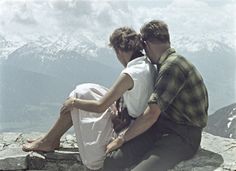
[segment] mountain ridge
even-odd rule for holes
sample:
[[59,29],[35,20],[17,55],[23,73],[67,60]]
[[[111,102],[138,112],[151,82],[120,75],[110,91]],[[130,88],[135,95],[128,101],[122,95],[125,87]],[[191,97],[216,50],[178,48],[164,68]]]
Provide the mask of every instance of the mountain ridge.
[[[56,103],[59,105],[53,107],[47,111],[43,105],[37,104],[23,104],[19,109],[19,105],[16,105],[12,108],[16,111],[9,113],[0,113],[0,115],[11,115],[15,112],[19,115],[25,116],[24,106],[28,106],[25,108],[36,109],[32,111],[42,116],[41,106],[45,111],[49,116],[51,112],[55,118],[56,117],[55,113],[64,99],[77,84],[88,82],[98,83],[108,87],[114,82],[122,69],[121,65],[116,58],[115,54],[112,50],[101,46],[96,48],[96,43],[94,43],[90,46],[86,47],[81,46],[80,48],[86,48],[83,52],[73,50],[73,48],[66,49],[54,47],[50,42],[51,38],[47,38],[50,40],[45,40],[42,36],[39,42],[30,42],[26,44],[9,54],[7,58],[0,58],[1,79],[4,78],[11,82],[7,87],[2,80],[0,83],[0,88],[4,94],[1,98],[9,102],[8,107],[11,101],[8,96],[14,97],[13,91],[8,91],[10,88],[15,91],[22,91],[22,94],[17,96],[18,100],[22,98],[24,94],[30,98],[34,99],[33,95],[39,93],[38,89],[34,89],[34,87],[43,88],[45,92],[43,94],[45,102],[50,103]],[[236,100],[235,81],[235,67],[233,62],[235,58],[234,54],[235,50],[222,45],[211,52],[206,51],[206,49],[196,52],[180,52],[196,66],[202,75],[207,86],[209,95],[210,106],[209,113],[212,113],[218,109],[231,103]],[[27,91],[24,86],[24,81],[31,82],[28,80],[34,80],[27,89],[33,91],[31,92]],[[55,90],[54,100],[48,100],[49,98],[47,94],[51,94],[50,90]],[[17,69],[9,75],[8,66],[12,70]],[[40,74],[46,78],[39,78],[36,74]],[[90,39],[84,38],[85,42],[89,43]],[[3,112],[6,107],[2,105],[1,108]],[[23,81],[16,78],[22,77]],[[84,42],[81,39],[79,45]],[[23,76],[19,76],[20,72]],[[231,74],[231,78],[227,76]],[[41,87],[37,85],[45,85]],[[29,111],[27,116],[30,116]],[[13,81],[18,80],[17,83]],[[7,90],[9,94],[7,97]],[[48,41],[50,43],[44,43]],[[34,72],[35,76],[32,76]],[[51,77],[51,80],[47,79]]]
[[236,139],[236,103],[233,103],[233,104],[223,107],[218,110],[213,114],[209,116],[207,127],[206,126],[205,131],[214,135],[223,137],[228,138]]

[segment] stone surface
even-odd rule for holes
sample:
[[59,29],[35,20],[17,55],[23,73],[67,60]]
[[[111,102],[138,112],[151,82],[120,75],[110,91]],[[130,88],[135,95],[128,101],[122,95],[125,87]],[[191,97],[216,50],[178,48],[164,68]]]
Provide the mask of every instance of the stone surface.
[[0,151],[3,150],[3,149],[5,145],[5,144],[0,143]]
[[83,171],[85,170],[84,166],[79,163],[78,163],[71,161],[59,161],[53,162],[48,161],[45,166],[44,169],[48,170],[59,171]]
[[28,168],[33,169],[43,169],[45,167],[46,159],[43,154],[40,154],[35,152],[31,152],[27,157]]
[[81,161],[80,156],[78,150],[79,149],[63,149],[59,150],[55,150],[55,152],[51,153],[47,153],[44,155],[47,159],[56,160],[74,160],[79,162]]
[[82,165],[79,153],[77,146],[76,139],[74,135],[66,135],[62,137],[61,145],[60,149],[50,153],[44,153],[30,152],[26,153],[21,150],[22,144],[26,143],[26,139],[35,139],[44,135],[44,133],[34,132],[32,133],[23,134],[21,133],[4,133],[0,134],[0,170],[32,170],[30,171],[37,170],[51,170],[55,171],[59,170],[60,171],[65,170],[72,171],[76,170],[77,171],[84,170],[84,166]]
[[182,162],[179,164],[173,169],[170,171],[191,171],[192,168],[194,168],[194,170],[203,171],[208,171],[206,170],[212,171],[220,167],[224,161],[223,160],[222,156],[213,152],[202,149],[200,149],[193,159],[186,161]]
[[186,161],[182,162],[175,167],[172,171],[191,171],[194,167],[194,171],[228,171],[236,171],[236,140],[232,139],[224,138],[212,135],[208,133],[203,132],[201,145],[201,149],[198,152],[193,159]]
[[[65,135],[61,140],[61,144],[60,149],[53,152],[48,153],[24,152],[21,149],[21,145],[25,142],[27,138],[36,138],[44,135],[41,133],[32,133],[28,134],[14,133],[4,133],[0,135],[0,170],[6,170],[39,171],[37,170],[46,171],[83,171],[87,169],[82,165],[79,153],[77,146],[76,139],[74,135]],[[236,171],[236,140],[232,139],[224,138],[212,135],[208,133],[203,133],[203,136],[201,144],[201,148],[195,156],[190,160],[179,163],[175,168],[169,171]]]
[[3,133],[3,138],[1,139],[5,142],[7,142],[11,143],[16,142],[21,135],[21,133],[14,133],[8,132],[10,133]]
[[27,169],[27,159],[28,153],[22,151],[21,148],[8,148],[1,151],[0,152],[0,170],[14,170]]

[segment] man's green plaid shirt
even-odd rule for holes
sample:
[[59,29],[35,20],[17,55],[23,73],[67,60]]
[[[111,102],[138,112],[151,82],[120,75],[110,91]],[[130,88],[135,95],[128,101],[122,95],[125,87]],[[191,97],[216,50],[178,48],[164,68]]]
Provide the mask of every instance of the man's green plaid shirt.
[[154,92],[151,96],[149,100],[149,104],[154,103],[158,104],[161,110],[161,114],[174,121],[181,124],[185,124],[195,126],[202,128],[206,126],[208,114],[207,115],[208,107],[208,95],[206,87],[200,74],[194,66],[188,61],[183,57],[177,54],[173,48],[169,48],[166,52],[164,52],[159,61],[159,71],[155,83]]

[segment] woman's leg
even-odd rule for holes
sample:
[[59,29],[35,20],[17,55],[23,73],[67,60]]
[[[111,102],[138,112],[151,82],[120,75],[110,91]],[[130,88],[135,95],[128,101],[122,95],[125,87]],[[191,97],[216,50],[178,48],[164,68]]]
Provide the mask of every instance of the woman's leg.
[[45,152],[54,150],[56,145],[57,147],[60,142],[60,139],[65,132],[72,126],[72,121],[70,112],[62,114],[61,114],[56,122],[46,135],[41,138],[37,139],[34,141],[30,143],[24,144],[22,149],[25,151],[45,151]]

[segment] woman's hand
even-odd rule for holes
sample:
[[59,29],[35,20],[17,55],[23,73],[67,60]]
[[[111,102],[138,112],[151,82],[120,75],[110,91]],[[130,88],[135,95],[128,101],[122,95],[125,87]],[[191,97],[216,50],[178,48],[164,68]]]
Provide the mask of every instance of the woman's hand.
[[112,142],[107,145],[106,150],[106,154],[107,154],[112,151],[117,149],[123,145],[125,141],[123,137],[124,136],[118,136],[117,138],[112,141]]
[[67,99],[66,99],[64,103],[63,104],[63,105],[60,110],[60,113],[65,113],[71,111],[71,110],[74,106],[74,105],[76,98],[72,97],[71,97]]

